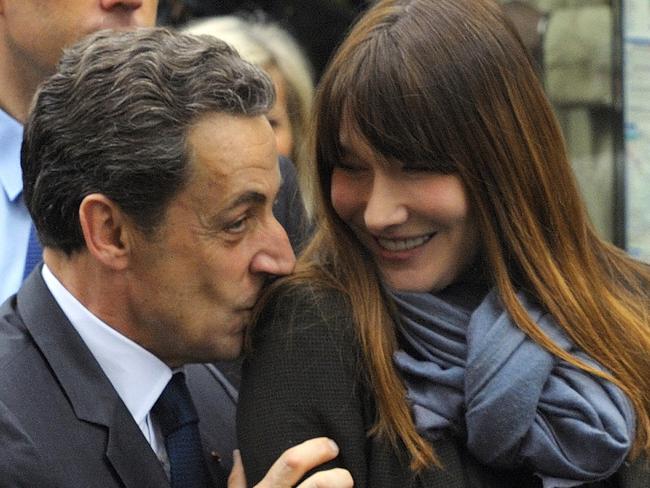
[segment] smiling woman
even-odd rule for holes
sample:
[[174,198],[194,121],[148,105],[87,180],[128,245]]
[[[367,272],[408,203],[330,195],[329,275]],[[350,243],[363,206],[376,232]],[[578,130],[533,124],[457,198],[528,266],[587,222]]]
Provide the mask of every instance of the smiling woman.
[[315,435],[328,435],[342,448],[337,464],[350,470],[358,487],[511,487],[634,486],[625,462],[650,451],[650,342],[649,267],[599,239],[588,219],[564,150],[561,133],[522,42],[496,3],[490,0],[382,0],[362,17],[336,53],[317,90],[311,182],[320,229],[298,261],[296,274],[276,282],[263,301],[244,370],[238,416],[240,444],[250,479],[257,480],[277,455],[288,446]]
[[364,247],[371,252],[389,287],[424,292],[438,292],[454,282],[475,259],[479,248],[476,221],[471,213],[463,184],[457,175],[444,173],[424,167],[390,160],[378,153],[348,124],[343,124],[340,132],[343,154],[332,169],[331,198],[332,205],[338,216],[346,222]]

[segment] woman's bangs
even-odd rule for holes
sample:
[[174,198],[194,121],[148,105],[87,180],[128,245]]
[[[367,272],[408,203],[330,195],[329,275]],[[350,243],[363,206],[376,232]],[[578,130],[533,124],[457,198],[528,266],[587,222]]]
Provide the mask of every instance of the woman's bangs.
[[385,68],[369,71],[367,79],[357,84],[354,91],[355,96],[351,98],[350,113],[361,136],[380,154],[388,161],[397,161],[408,166],[447,173],[455,172],[455,167],[447,151],[448,143],[442,139],[445,131],[436,129],[444,123],[435,110],[427,110],[436,93],[428,92],[420,86],[409,86],[403,82],[404,75],[396,73],[399,67],[384,63]]

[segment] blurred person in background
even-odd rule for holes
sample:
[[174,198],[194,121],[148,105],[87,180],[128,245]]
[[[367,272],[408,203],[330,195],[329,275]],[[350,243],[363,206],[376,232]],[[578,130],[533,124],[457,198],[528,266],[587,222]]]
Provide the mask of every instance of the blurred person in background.
[[227,42],[237,49],[243,58],[263,68],[270,76],[273,81],[276,92],[276,103],[267,115],[276,136],[278,151],[280,155],[291,159],[299,167],[303,157],[306,132],[310,117],[314,88],[312,70],[308,60],[295,39],[277,23],[263,20],[257,20],[253,17],[224,16],[200,19],[185,26],[182,30],[189,33],[213,35]]
[[159,0],[53,0],[45,2],[38,0],[0,0],[0,277],[0,303],[16,291],[21,283],[41,257],[41,247],[22,197],[22,175],[20,165],[20,149],[22,138],[22,125],[26,119],[31,101],[38,85],[55,71],[56,64],[64,48],[84,36],[102,28],[130,29],[154,25]]
[[290,32],[299,42],[307,54],[314,68],[316,79],[319,78],[333,51],[340,42],[356,16],[372,2],[367,0],[189,0],[161,0],[159,21],[165,25],[179,26],[198,18],[236,14],[248,15],[254,12],[261,11]]

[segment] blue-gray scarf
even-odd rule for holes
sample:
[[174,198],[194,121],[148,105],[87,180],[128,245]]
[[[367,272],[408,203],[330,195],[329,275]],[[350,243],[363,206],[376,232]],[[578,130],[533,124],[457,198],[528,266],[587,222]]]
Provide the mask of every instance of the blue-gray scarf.
[[[569,487],[606,478],[613,474],[625,460],[634,436],[635,416],[628,398],[612,383],[585,373],[551,354],[526,336],[513,322],[493,289],[473,312],[447,302],[427,293],[392,293],[401,316],[400,331],[405,341],[405,348],[396,353],[394,360],[406,383],[416,425],[423,437],[433,440],[450,431],[467,440],[468,449],[483,463],[498,467],[528,466],[543,480],[544,488]],[[523,294],[518,294],[519,299],[537,325],[561,348],[590,365],[599,366],[575,348],[553,319]]]

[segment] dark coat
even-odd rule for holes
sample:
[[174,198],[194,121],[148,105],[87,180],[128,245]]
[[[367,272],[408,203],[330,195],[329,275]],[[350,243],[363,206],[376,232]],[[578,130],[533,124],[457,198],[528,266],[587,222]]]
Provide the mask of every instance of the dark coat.
[[[249,482],[256,483],[282,451],[310,437],[327,436],[335,440],[341,449],[339,457],[328,465],[350,469],[357,488],[404,488],[408,487],[437,488],[524,488],[541,487],[541,481],[527,470],[513,471],[495,470],[479,463],[466,449],[461,439],[447,438],[434,443],[434,448],[445,469],[430,469],[417,476],[411,474],[405,448],[394,450],[386,440],[368,435],[376,416],[376,405],[360,355],[360,348],[354,333],[349,304],[340,293],[316,291],[304,287],[275,296],[265,308],[253,333],[252,350],[245,360],[238,410],[238,436]],[[621,486],[638,488],[650,486],[648,474],[639,474],[623,483],[615,479],[588,486]]]

